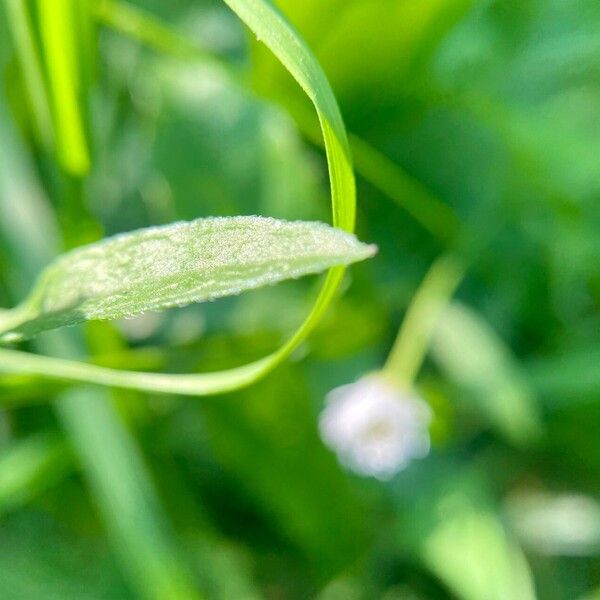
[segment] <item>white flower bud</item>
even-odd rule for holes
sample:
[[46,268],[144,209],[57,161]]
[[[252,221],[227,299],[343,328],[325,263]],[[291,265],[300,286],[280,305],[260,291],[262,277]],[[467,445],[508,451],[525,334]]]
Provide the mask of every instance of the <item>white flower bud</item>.
[[320,417],[319,428],[324,443],[336,452],[341,463],[358,474],[386,480],[407,466],[413,458],[423,458],[428,454],[430,447],[428,428],[431,418],[431,409],[422,399],[406,394],[381,374],[374,374],[363,377],[354,383],[336,388],[328,394],[325,407]]

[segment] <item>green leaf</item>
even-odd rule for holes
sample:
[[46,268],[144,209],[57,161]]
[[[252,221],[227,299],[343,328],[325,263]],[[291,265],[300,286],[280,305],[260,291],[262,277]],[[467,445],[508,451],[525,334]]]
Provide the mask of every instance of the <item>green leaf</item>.
[[75,176],[84,176],[90,169],[90,158],[84,129],[82,107],[78,97],[78,91],[80,87],[80,73],[77,22],[75,17],[76,3],[72,0],[38,0],[37,4],[39,24],[43,51],[46,57],[47,75],[55,120],[56,146],[58,161],[67,172]]
[[[355,180],[345,127],[333,92],[323,71],[313,54],[302,39],[274,6],[265,0],[224,0],[273,53],[293,76],[314,105],[321,126],[328,165],[334,226],[350,232],[354,229],[356,210]],[[0,350],[0,372],[34,373],[46,377],[101,384],[132,389],[194,395],[206,395],[235,390],[251,384],[267,374],[288,357],[314,330],[331,304],[343,279],[344,267],[340,266],[331,269],[308,316],[284,345],[268,356],[243,366],[217,372],[189,375],[166,375],[105,369],[85,363],[32,355],[16,351]]]
[[433,521],[431,528],[422,541],[421,554],[426,565],[462,600],[518,598],[524,600],[535,600],[536,596],[531,570],[521,549],[507,534],[501,522],[490,506],[486,505],[485,500],[476,498],[464,483],[448,490],[435,499],[434,514],[444,516]]
[[45,330],[89,320],[106,320],[134,316],[145,312],[209,300],[312,273],[316,273],[336,265],[350,263],[373,255],[373,247],[358,242],[353,235],[320,223],[291,222],[259,217],[230,217],[202,219],[143,229],[79,248],[60,257],[44,271],[28,300],[21,306],[0,315],[0,331],[3,323],[9,327],[8,340],[19,334],[29,336]]
[[528,444],[539,436],[541,429],[539,410],[533,391],[510,350],[490,326],[475,312],[457,301],[447,307],[437,326],[432,346],[433,357],[444,372],[464,390],[470,394],[480,410],[505,437],[517,444]]
[[23,75],[23,80],[30,106],[33,124],[39,140],[45,148],[50,148],[53,142],[54,135],[49,101],[44,79],[42,67],[28,4],[19,0],[4,0],[4,7],[9,28],[13,38],[16,53]]
[[533,600],[537,598],[530,566],[524,553],[499,516],[493,490],[481,465],[463,467],[454,461],[442,459],[437,463],[434,459],[424,466],[413,489],[408,490],[410,479],[396,485],[397,498],[400,502],[396,530],[402,549],[409,548],[444,585],[448,589],[445,596],[461,600],[501,600],[508,599]]

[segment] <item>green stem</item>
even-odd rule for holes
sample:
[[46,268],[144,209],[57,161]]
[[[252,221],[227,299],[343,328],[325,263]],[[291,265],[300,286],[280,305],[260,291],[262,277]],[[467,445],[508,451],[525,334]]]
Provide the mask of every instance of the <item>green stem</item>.
[[36,317],[35,312],[30,309],[27,305],[20,305],[14,308],[6,310],[0,310],[0,343],[11,343],[22,339],[21,335],[18,331],[19,327],[25,323]]
[[142,44],[161,52],[182,59],[188,59],[193,58],[217,64],[224,69],[224,65],[195,42],[177,32],[150,13],[135,6],[111,0],[102,0],[94,4],[93,9],[94,15],[99,22],[136,40]]
[[462,261],[453,255],[444,255],[436,260],[429,270],[412,300],[393,346],[383,368],[384,373],[393,379],[403,388],[410,389],[425,358],[435,327],[440,315],[462,280],[465,272],[466,267]]
[[85,175],[91,166],[85,135],[80,104],[78,96],[79,84],[79,65],[76,45],[77,41],[74,29],[76,23],[72,0],[38,0],[39,17],[41,34],[53,103],[58,158],[61,165],[68,173],[77,176]]
[[27,3],[23,0],[4,0],[5,10],[16,50],[17,59],[23,74],[24,82],[30,104],[36,133],[43,147],[50,149],[53,143],[53,133],[52,120],[49,101],[43,77],[40,58],[33,31]]
[[350,143],[357,170],[364,179],[368,181],[404,209],[424,228],[435,237],[444,242],[448,242],[454,239],[460,228],[459,219],[452,209],[433,194],[426,186],[406,172],[398,165],[358,136],[350,133]]
[[5,349],[0,349],[0,373],[34,374],[50,379],[94,384],[118,388],[160,393],[165,393],[195,396],[203,396],[230,392],[244,387],[256,381],[282,362],[289,352],[287,347],[284,352],[280,351],[276,356],[272,355],[250,364],[227,370],[201,374],[166,374],[119,370],[97,366],[93,364]]

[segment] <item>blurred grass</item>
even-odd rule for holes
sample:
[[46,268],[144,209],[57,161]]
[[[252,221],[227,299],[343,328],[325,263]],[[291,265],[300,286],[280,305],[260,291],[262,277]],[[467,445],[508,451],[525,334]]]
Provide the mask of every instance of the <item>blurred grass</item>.
[[[91,387],[61,393],[56,399],[55,406],[70,436],[95,491],[100,509],[116,549],[121,555],[124,564],[144,598],[192,598],[196,595],[185,571],[176,558],[175,547],[171,541],[149,478],[137,453],[135,443],[128,435],[106,392]],[[36,211],[36,202],[43,202],[42,197],[34,197],[31,204],[27,195],[17,199],[27,189],[28,181],[35,181],[35,177],[24,159],[11,176],[0,178],[0,204],[4,206],[18,201],[20,210],[10,222],[4,222],[2,226],[15,230],[25,230],[28,222],[36,213],[43,238],[53,239],[56,226],[51,218],[40,220],[42,211]],[[8,248],[14,255],[21,258],[25,273],[34,273],[54,256],[50,247],[48,253],[30,252],[29,233],[12,238],[12,243]],[[80,345],[77,336],[68,331],[51,333],[36,344],[51,354],[78,353]],[[45,461],[51,461],[54,450],[50,445],[36,460],[41,463],[36,469],[42,469]],[[23,493],[27,493],[37,475],[33,465],[31,474],[22,481]],[[17,289],[18,293],[31,282],[21,280]],[[21,182],[15,176],[18,172],[25,176]],[[4,126],[6,138],[10,135],[9,126]],[[11,143],[18,149],[18,143],[15,137]],[[17,494],[20,490],[12,489],[12,495]],[[110,454],[104,450],[110,447]]]
[[31,112],[35,129],[40,145],[49,151],[53,145],[53,129],[51,116],[50,105],[47,95],[39,52],[35,40],[35,32],[33,28],[32,21],[27,3],[16,0],[5,0],[4,4],[7,19],[10,23],[10,30],[13,36],[16,55],[19,63],[28,100],[31,104]]

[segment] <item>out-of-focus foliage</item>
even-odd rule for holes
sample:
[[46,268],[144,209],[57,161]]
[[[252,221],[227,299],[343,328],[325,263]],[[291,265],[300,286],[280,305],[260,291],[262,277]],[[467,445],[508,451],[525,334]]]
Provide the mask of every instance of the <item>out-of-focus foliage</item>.
[[[24,375],[0,376],[0,597],[8,599],[242,598],[568,600],[600,592],[599,530],[600,473],[600,4],[591,0],[278,0],[278,5],[314,51],[331,82],[348,128],[358,177],[358,237],[379,245],[378,258],[354,267],[345,292],[310,339],[290,361],[253,387],[221,397],[200,399],[69,386]],[[8,308],[20,301],[50,255],[111,234],[198,217],[258,214],[288,219],[328,220],[327,170],[311,113],[298,85],[224,4],[216,0],[135,0],[157,26],[117,32],[113,1],[5,0],[0,6],[0,207],[0,306]],[[327,392],[383,365],[411,300],[432,261],[449,251],[464,259],[465,274],[454,304],[443,314],[415,386],[433,411],[431,454],[384,483],[347,474],[318,438],[317,419]],[[180,373],[210,371],[249,362],[275,349],[302,320],[314,295],[314,280],[301,280],[231,298],[110,324],[94,322],[59,335],[48,333],[22,348],[66,356],[89,355],[95,363],[118,368]],[[60,39],[71,53],[56,50]]]

